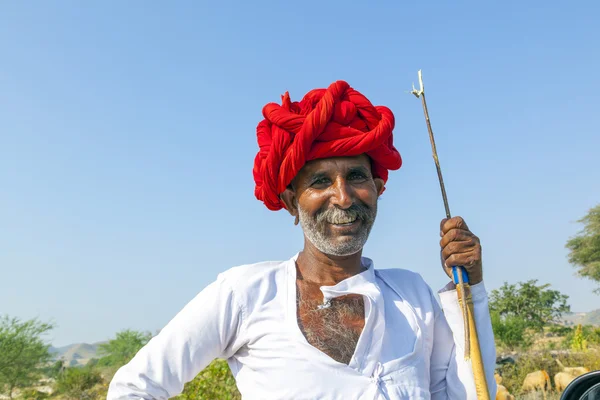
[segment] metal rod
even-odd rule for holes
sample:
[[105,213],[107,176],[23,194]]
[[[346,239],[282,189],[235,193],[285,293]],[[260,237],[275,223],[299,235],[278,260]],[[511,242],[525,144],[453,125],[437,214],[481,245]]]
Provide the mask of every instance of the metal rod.
[[449,220],[451,217],[448,201],[442,174],[438,156],[437,153],[433,132],[431,126],[429,115],[424,91],[420,96],[424,112],[430,140],[432,148],[432,155],[435,163],[439,181],[443,199],[446,215]]
[[[418,73],[420,87],[419,91],[413,86],[412,94],[421,99],[423,109],[432,149],[432,155],[435,163],[443,200],[447,218],[451,218],[451,215],[444,183],[436,147],[433,131],[432,129],[425,96],[421,70],[419,70]],[[465,358],[470,358],[470,349],[469,340],[470,330],[468,322],[468,307],[464,288],[463,286],[459,292],[461,306],[464,319],[465,341]],[[458,271],[457,277],[459,282],[454,282],[460,286],[464,285],[462,274],[462,271]]]

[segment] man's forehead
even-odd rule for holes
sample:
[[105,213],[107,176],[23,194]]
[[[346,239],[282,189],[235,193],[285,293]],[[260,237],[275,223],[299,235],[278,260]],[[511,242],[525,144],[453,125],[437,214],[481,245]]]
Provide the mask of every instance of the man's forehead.
[[371,167],[371,162],[369,157],[362,153],[361,155],[349,157],[334,157],[312,160],[306,163],[300,171],[299,170],[298,176],[302,176],[320,172],[329,171],[345,170],[356,167],[363,167],[370,171]]

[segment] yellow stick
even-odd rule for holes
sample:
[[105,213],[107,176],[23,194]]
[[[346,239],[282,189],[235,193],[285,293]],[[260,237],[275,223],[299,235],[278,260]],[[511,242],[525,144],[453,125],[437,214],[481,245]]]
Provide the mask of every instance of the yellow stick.
[[[477,397],[478,400],[490,400],[487,381],[476,327],[474,311],[474,307],[472,299],[470,284],[465,284],[457,286],[457,290],[462,292],[466,301],[467,307],[467,316],[466,321],[470,329],[469,330],[470,334],[467,339],[470,345],[470,358],[473,371],[476,389]],[[459,304],[462,303],[462,296],[459,296]]]

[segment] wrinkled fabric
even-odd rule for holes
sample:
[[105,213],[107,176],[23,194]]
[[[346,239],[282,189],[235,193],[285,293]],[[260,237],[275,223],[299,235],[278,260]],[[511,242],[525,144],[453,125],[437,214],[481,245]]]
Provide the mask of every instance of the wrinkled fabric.
[[[203,290],[156,336],[126,365],[118,370],[109,387],[107,400],[142,399],[167,399],[180,394],[186,384],[216,358],[226,358],[244,400],[300,400],[304,399],[343,400],[398,400],[403,399],[476,400],[476,393],[471,364],[464,360],[464,325],[455,289],[440,291],[441,308],[430,288],[417,273],[400,269],[375,269],[371,259],[363,258],[364,271],[332,286],[320,287],[325,301],[351,293],[363,295],[365,307],[365,325],[349,365],[338,362],[308,343],[298,326],[296,296],[296,256],[284,262],[265,262],[233,268],[219,275],[218,279]],[[471,287],[477,328],[491,399],[495,398],[496,386],[493,375],[496,355],[485,286],[483,282]]]
[[287,91],[282,97],[282,104],[270,103],[264,106],[263,111],[264,120],[257,125],[257,138],[259,150],[255,158],[253,172],[255,183],[255,196],[271,210],[278,210],[284,207],[279,197],[303,166],[310,160],[332,157],[353,156],[366,154],[371,158],[373,175],[387,182],[389,170],[398,170],[402,163],[401,156],[393,144],[394,115],[390,109],[384,106],[373,106],[367,98],[343,81],[336,81],[326,89],[316,89],[309,92],[298,102],[292,102]]

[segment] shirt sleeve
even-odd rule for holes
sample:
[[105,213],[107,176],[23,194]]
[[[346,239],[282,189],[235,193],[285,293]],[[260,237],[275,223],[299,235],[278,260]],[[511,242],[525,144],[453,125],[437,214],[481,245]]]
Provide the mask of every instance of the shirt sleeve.
[[119,369],[109,385],[107,400],[136,399],[167,399],[181,393],[186,382],[190,381],[202,370],[216,358],[228,358],[236,352],[234,343],[242,323],[242,307],[236,300],[235,295],[231,287],[221,273],[216,281],[210,284],[194,298],[153,338],[140,350],[130,362]]
[[[432,400],[440,400],[477,399],[475,384],[471,362],[464,359],[464,345],[465,341],[463,316],[458,302],[457,293],[453,282],[440,292],[440,300],[442,309],[434,298],[435,317],[434,338],[431,359],[430,391]],[[475,319],[490,398],[494,400],[497,388],[494,378],[496,352],[494,338],[489,311],[487,294],[483,281],[471,287]]]

